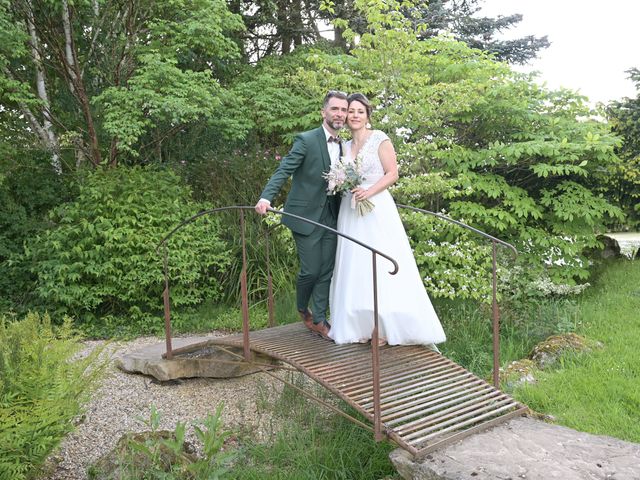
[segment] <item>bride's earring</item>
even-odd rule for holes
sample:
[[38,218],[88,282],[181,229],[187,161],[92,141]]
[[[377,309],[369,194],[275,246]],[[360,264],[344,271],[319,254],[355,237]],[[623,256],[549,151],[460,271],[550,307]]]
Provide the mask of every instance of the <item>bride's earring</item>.
[[365,126],[366,129],[371,129],[372,127],[370,123],[368,121]]

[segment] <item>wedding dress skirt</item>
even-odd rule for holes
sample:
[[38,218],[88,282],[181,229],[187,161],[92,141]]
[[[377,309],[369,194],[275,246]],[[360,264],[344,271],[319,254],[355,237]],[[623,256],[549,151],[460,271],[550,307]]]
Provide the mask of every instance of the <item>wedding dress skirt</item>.
[[[393,264],[383,257],[376,255],[379,335],[392,345],[405,344],[434,344],[444,342],[446,337],[436,313],[425,289],[395,203],[389,192],[385,190],[369,198],[376,207],[369,213],[361,217],[352,206],[350,193],[343,197],[340,208],[337,230],[372,246],[398,261],[399,269],[395,276],[388,273],[393,270]],[[372,263],[371,251],[343,237],[338,237],[335,266],[330,293],[330,337],[338,344],[364,342],[371,339],[374,322]],[[377,146],[388,137],[381,132],[384,137],[379,141],[375,139],[369,150],[365,150],[365,166],[377,159]],[[365,188],[375,183],[381,174],[381,166],[374,166],[375,174],[369,173]]]

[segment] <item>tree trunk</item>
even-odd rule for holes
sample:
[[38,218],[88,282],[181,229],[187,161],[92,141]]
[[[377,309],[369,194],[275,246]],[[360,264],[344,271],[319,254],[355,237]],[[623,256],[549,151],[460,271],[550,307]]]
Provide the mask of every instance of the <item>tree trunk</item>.
[[344,29],[339,27],[335,27],[334,30],[334,42],[333,42],[336,47],[338,47],[344,51],[348,51],[346,40],[343,35]]
[[303,41],[304,24],[302,18],[302,9],[301,0],[291,0],[291,8],[290,23],[292,30],[292,35],[293,43],[296,47],[302,45]]
[[288,0],[280,0],[278,7],[277,18],[278,22],[277,27],[277,35],[281,43],[281,54],[288,54],[291,50],[291,35],[289,25],[288,10],[289,12],[288,4]]
[[112,139],[110,149],[109,162],[109,166],[114,167],[117,165],[118,145],[118,138],[119,137],[115,136]]
[[227,2],[228,8],[232,13],[236,14],[240,14],[242,13],[241,8],[241,4],[240,0],[230,0]]
[[74,87],[74,83],[77,82],[77,76],[74,70],[75,61],[73,56],[72,43],[71,29],[70,14],[67,0],[62,0],[62,6],[63,26],[65,37],[65,56],[67,63],[67,71],[71,79],[69,83],[69,87],[72,94],[75,94]]
[[[32,1],[27,0],[27,25],[31,42],[32,56],[36,72],[36,84],[38,96],[42,102],[42,113],[43,121],[41,128],[44,134],[46,148],[51,151],[51,164],[54,170],[57,174],[61,174],[62,170],[60,158],[60,149],[58,139],[54,132],[51,119],[50,106],[45,80],[45,76],[40,51],[40,42],[36,32]],[[36,117],[32,115],[32,123]]]
[[71,30],[71,14],[67,0],[63,0],[62,3],[63,8],[62,13],[65,38],[65,46],[64,50],[63,61],[68,78],[69,89],[80,104],[81,110],[84,116],[88,133],[91,156],[91,160],[95,167],[101,163],[101,155],[96,131],[91,110],[89,99],[86,93],[78,65],[75,47]]

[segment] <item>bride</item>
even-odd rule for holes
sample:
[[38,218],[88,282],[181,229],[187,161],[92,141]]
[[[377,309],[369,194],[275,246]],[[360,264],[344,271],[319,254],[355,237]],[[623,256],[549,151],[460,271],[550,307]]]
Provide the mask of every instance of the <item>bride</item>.
[[[361,160],[364,183],[343,197],[338,218],[337,230],[364,242],[398,261],[399,271],[395,276],[388,273],[394,267],[384,257],[377,256],[379,335],[381,345],[418,344],[428,345],[444,342],[446,337],[422,282],[409,242],[394,201],[387,189],[399,178],[394,146],[384,132],[367,128],[372,108],[367,98],[361,92],[349,95],[347,124],[352,133],[352,140],[345,144],[346,161],[353,161],[358,156]],[[365,342],[372,338],[373,321],[372,255],[370,251],[342,237],[338,237],[335,267],[330,292],[331,329],[329,335],[337,344]],[[352,201],[351,196],[357,201],[368,199],[375,205],[372,211],[360,217]]]

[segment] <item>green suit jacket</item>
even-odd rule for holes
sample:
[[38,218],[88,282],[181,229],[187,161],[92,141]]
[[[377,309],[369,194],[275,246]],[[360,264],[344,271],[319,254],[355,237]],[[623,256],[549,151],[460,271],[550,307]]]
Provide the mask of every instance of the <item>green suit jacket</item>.
[[[328,205],[333,221],[330,227],[335,228],[340,202],[340,197],[336,195],[327,195],[327,183],[322,174],[329,171],[331,163],[324,129],[320,127],[297,135],[291,150],[282,160],[262,192],[261,197],[272,202],[275,197],[289,177],[293,177],[290,191],[284,206],[284,211],[318,222],[324,209]],[[316,226],[290,217],[283,216],[282,223],[289,227],[293,232],[303,235],[309,235]]]

